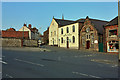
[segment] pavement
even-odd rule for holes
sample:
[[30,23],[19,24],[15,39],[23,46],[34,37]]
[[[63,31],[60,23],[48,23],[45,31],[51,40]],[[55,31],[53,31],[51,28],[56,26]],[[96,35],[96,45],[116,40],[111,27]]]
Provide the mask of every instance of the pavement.
[[[64,48],[60,48],[52,46],[44,46],[41,48],[46,50],[47,51],[41,50],[38,49],[40,48],[3,48],[2,54],[3,74],[3,78],[118,78],[118,54],[107,54],[98,52],[94,52],[79,50],[68,49]],[[36,50],[33,50],[34,49]]]
[[3,47],[3,49],[9,50],[22,51],[50,51],[50,50],[45,48],[39,47]]

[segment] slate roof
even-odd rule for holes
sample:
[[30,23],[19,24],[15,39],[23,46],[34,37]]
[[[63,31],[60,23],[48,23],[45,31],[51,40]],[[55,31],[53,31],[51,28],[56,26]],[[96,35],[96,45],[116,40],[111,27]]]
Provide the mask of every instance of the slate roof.
[[[98,33],[103,34],[103,33],[104,28],[102,27],[108,23],[108,21],[106,21],[94,19],[89,18],[90,21],[92,21],[90,22],[94,24],[94,26],[98,31]],[[84,19],[82,18],[75,21],[70,20],[66,20],[58,19],[54,18],[57,23],[58,23],[59,27],[60,27],[71,24],[79,22],[80,23],[84,23],[86,19]]]
[[58,23],[59,27],[60,27],[70,24],[75,23],[75,21],[69,20],[58,19],[54,18],[57,23]]
[[118,16],[116,17],[109,22],[109,23],[104,26],[107,26],[118,25]]
[[98,30],[98,33],[103,34],[103,30],[104,30],[103,26],[108,23],[108,21],[98,20],[94,19],[90,19],[91,23],[93,23],[95,28]]
[[[98,33],[103,34],[103,33],[104,28],[102,27],[108,23],[108,21],[106,21],[94,19],[89,18],[90,21],[92,21],[90,22],[94,24],[94,26],[98,31]],[[84,23],[86,19],[78,19],[80,20],[76,20],[76,22]]]

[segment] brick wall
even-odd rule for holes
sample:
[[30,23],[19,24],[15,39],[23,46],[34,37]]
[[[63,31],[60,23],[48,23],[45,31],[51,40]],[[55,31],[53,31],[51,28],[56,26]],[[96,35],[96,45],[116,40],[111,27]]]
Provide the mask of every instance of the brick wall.
[[[22,40],[23,36],[23,32],[21,31],[2,31],[2,37],[5,38],[21,38]],[[24,31],[24,38],[28,39],[29,37],[29,32],[28,31]]]
[[45,44],[48,44],[49,42],[49,28],[44,32],[43,39]]

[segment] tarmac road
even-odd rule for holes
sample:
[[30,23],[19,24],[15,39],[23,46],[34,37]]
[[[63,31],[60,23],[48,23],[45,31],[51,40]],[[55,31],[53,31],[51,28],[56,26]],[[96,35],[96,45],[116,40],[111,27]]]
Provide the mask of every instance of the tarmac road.
[[2,55],[2,64],[3,69],[2,74],[3,72],[3,78],[118,78],[118,55],[116,54],[108,54],[96,52],[85,51],[79,50],[75,50],[60,48],[52,46],[44,46],[45,49],[49,49],[51,51],[39,51],[31,50],[29,47],[29,50],[23,50],[27,48],[25,48],[14,50],[15,48],[11,50],[12,49],[7,49],[3,48]]

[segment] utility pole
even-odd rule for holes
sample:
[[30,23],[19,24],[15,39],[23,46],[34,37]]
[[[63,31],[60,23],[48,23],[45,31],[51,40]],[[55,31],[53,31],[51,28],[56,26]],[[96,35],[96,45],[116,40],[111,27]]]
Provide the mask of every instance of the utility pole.
[[23,47],[24,41],[24,25],[23,27],[23,36],[22,45]]
[[120,9],[119,11],[120,7],[119,9],[120,5],[119,0],[118,1],[118,40],[119,44],[118,42],[119,46],[119,54],[118,52],[119,56],[119,62],[120,60],[120,11],[119,13]]

